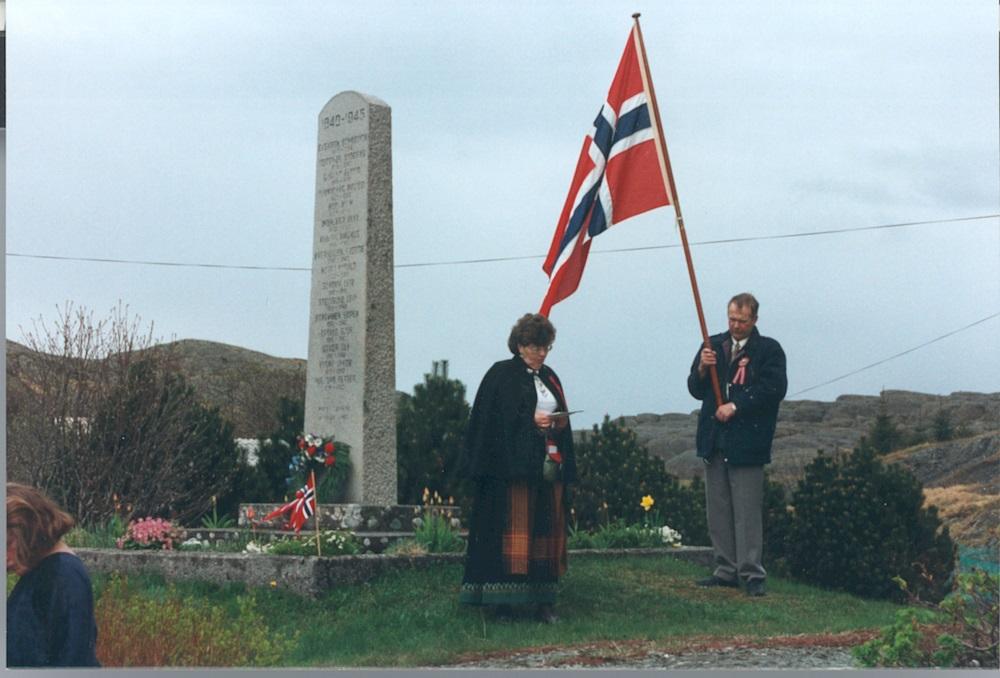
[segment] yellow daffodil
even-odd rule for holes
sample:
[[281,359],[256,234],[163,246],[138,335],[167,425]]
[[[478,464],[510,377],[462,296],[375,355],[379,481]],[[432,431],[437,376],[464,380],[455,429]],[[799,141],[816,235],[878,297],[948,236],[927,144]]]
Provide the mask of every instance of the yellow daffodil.
[[640,502],[640,504],[647,513],[652,507],[655,503],[655,501],[651,495],[645,495]]

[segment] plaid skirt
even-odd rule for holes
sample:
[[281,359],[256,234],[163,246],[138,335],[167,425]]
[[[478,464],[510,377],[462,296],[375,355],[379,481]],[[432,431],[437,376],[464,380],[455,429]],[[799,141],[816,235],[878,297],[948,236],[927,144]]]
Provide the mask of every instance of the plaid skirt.
[[554,604],[559,578],[567,569],[565,491],[563,483],[532,483],[483,477],[477,484],[469,533],[466,560],[459,601],[463,604],[477,605]]

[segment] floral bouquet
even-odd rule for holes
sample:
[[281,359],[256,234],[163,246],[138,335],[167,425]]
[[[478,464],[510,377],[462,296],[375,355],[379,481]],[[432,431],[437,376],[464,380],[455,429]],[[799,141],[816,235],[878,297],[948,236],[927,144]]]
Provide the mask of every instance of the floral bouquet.
[[175,542],[179,543],[184,537],[184,530],[170,521],[165,519],[146,517],[130,522],[124,535],[117,540],[116,544],[119,549],[134,550],[172,550]]
[[324,438],[311,434],[298,435],[293,455],[288,467],[290,474],[288,481],[291,489],[297,489],[305,484],[310,472],[315,472],[317,499],[329,502],[337,497],[346,483],[351,467],[349,455],[350,448],[346,443],[335,441],[332,437]]

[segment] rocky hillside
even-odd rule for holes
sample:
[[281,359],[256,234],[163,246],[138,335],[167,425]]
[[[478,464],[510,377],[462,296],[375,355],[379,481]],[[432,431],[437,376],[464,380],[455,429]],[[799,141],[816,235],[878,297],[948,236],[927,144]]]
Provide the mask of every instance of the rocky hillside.
[[[164,345],[171,358],[205,404],[219,408],[223,417],[233,423],[236,437],[255,437],[265,435],[274,430],[278,399],[282,396],[304,400],[306,360],[277,358],[263,353],[225,344],[199,340],[182,340]],[[7,340],[8,412],[24,390],[38,387],[11,378],[12,370],[18,362],[35,360],[36,352],[18,343]]]
[[278,358],[262,353],[225,344],[199,340],[183,340],[171,344],[181,371],[206,403],[218,406],[223,417],[233,423],[237,437],[258,437],[271,433],[276,425],[277,402],[281,396],[302,400],[305,396],[306,360]]
[[[773,451],[773,463],[768,469],[772,479],[792,485],[819,450],[829,452],[852,449],[871,425],[879,411],[879,396],[844,395],[831,402],[804,400],[783,402],[780,411]],[[884,391],[886,411],[901,430],[910,433],[920,430],[929,431],[933,420],[941,411],[946,412],[959,438],[1000,430],[1000,393],[987,394],[958,392],[945,397],[904,391]],[[644,414],[623,417],[626,425],[633,429],[651,453],[664,459],[670,471],[683,479],[700,473],[701,463],[694,454],[697,411],[688,414]]]
[[976,546],[1000,543],[1000,432],[995,431],[967,438],[940,443],[925,444],[892,453],[886,457],[887,461],[898,463],[909,469],[921,482],[928,502],[938,507],[941,516],[948,525],[953,537],[962,544]]

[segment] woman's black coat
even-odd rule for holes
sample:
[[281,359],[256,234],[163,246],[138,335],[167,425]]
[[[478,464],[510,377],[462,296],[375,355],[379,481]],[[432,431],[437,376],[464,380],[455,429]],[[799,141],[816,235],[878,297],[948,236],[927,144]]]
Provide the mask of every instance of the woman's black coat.
[[[474,478],[489,477],[505,479],[523,479],[541,483],[546,437],[538,432],[534,419],[537,397],[531,370],[520,357],[515,356],[507,360],[497,362],[487,371],[476,394],[466,435],[463,462],[464,475]],[[570,483],[576,479],[576,468],[571,428],[569,424],[560,431],[552,431],[550,435],[556,442],[563,458],[560,480]],[[561,384],[556,374],[544,364],[537,374],[556,396],[559,411],[568,411]]]

